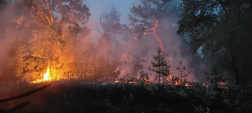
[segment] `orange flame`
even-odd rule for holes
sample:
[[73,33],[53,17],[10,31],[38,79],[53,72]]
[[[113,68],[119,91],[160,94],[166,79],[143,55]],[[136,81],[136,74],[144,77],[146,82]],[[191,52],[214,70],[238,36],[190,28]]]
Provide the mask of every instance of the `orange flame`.
[[43,77],[43,79],[38,79],[34,81],[30,82],[33,83],[39,83],[47,81],[51,81],[52,79],[50,75],[50,69],[48,64],[47,70]]
[[192,84],[186,83],[185,86],[192,86]]
[[43,79],[44,81],[48,81],[51,80],[50,73],[50,69],[48,65],[47,70],[47,71],[44,75]]
[[178,85],[178,83],[179,82],[175,81],[175,85]]

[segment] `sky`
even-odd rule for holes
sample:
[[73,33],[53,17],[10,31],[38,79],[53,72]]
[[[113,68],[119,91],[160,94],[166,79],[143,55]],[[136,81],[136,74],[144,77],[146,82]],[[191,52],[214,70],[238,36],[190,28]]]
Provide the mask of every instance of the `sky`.
[[97,26],[99,26],[99,18],[102,13],[107,11],[108,12],[110,11],[111,7],[111,6],[115,6],[117,10],[121,16],[120,19],[120,23],[122,24],[126,23],[127,24],[129,23],[128,16],[129,13],[130,15],[130,9],[134,3],[135,6],[140,4],[140,1],[138,0],[84,0],[84,5],[85,3],[90,10],[91,16],[89,19],[87,26],[88,28],[92,29],[91,31],[91,35],[93,38],[97,38],[100,37],[97,29]]
[[121,15],[121,23],[128,23],[128,14],[130,13],[130,9],[132,6],[132,4],[138,5],[141,2],[138,0],[85,0],[84,3],[89,7],[91,15],[92,15],[90,19],[92,21],[99,21],[99,18],[102,13],[106,11],[110,11],[112,5],[115,6],[118,11]]

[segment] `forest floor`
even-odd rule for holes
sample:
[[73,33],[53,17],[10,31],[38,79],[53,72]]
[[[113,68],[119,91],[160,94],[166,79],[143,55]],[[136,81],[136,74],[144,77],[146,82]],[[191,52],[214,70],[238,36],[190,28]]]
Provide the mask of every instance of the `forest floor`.
[[[237,103],[235,99],[239,97],[229,95],[232,93],[238,93],[237,90],[231,91],[225,96],[226,89],[220,89],[210,90],[211,88],[202,87],[196,86],[189,87],[173,86],[168,86],[153,84],[149,85],[131,84],[111,84],[85,83],[70,81],[63,82],[52,82],[50,86],[43,91],[41,91],[24,98],[8,102],[0,105],[0,108],[7,108],[12,106],[23,101],[30,100],[31,103],[17,112],[35,112],[56,113],[125,113],[191,113],[200,112],[198,113],[217,112],[221,113],[232,112],[240,112],[242,113],[252,111],[251,106],[250,107],[252,101],[248,101],[252,98],[247,93],[242,96],[247,100],[241,99],[236,106],[235,104]],[[39,84],[33,84],[24,90],[6,94],[2,94],[1,98],[3,97],[16,95],[49,83],[41,83]]]

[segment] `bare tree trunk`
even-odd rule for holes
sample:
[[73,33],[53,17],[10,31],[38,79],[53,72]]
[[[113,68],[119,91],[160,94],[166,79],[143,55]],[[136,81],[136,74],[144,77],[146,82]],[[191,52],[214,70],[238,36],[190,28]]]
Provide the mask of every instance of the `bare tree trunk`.
[[[160,66],[159,67],[159,71],[158,69],[159,73],[159,85],[160,83]],[[159,58],[158,63],[159,66],[160,64],[160,60]]]

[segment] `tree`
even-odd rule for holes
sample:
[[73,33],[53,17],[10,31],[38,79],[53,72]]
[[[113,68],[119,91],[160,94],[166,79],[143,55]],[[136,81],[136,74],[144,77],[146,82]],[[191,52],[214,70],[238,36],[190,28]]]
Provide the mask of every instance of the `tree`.
[[140,80],[142,84],[146,82],[145,81],[149,80],[149,78],[148,73],[144,73],[144,71],[140,71],[139,74],[140,72]]
[[[224,71],[231,71],[236,78],[236,84],[240,84],[240,76],[251,73],[250,69],[246,68],[249,66],[246,64],[251,64],[252,62],[250,59],[252,55],[247,48],[251,48],[252,42],[251,38],[252,34],[250,31],[251,27],[252,2],[248,0],[243,0],[239,1],[233,0],[201,0],[197,1],[193,0],[182,0],[182,6],[184,9],[180,19],[178,23],[178,29],[177,33],[185,36],[189,38],[189,43],[192,47],[193,51],[201,51],[203,55],[207,55],[208,52],[215,53],[214,56],[218,56],[221,62],[219,63],[224,69]],[[242,81],[246,82],[245,76]]]
[[103,33],[105,33],[106,34],[112,38],[114,38],[115,33],[116,35],[115,29],[112,28],[113,25],[120,23],[120,15],[114,6],[111,6],[111,8],[109,12],[110,13],[104,12],[100,17],[100,24],[103,31]]
[[[181,77],[180,82],[181,80],[181,86],[183,83],[183,86],[186,82],[186,81],[185,77],[189,77],[187,76],[191,73],[189,72],[185,73],[186,67],[184,66],[183,65],[181,60],[179,63],[179,67],[178,65],[176,69],[179,70],[180,74],[180,79]],[[184,82],[183,80],[184,77]]]
[[[56,24],[56,22],[59,22],[59,26],[64,27],[64,25],[68,26],[70,25],[75,26],[75,24],[78,24],[83,26],[81,27],[86,27],[82,25],[85,25],[91,15],[89,12],[89,10],[86,6],[86,5],[81,4],[84,2],[81,0],[74,0],[76,1],[68,0],[19,0],[15,2],[14,6],[14,10],[18,13],[19,13],[20,18],[31,20],[32,21],[24,21],[22,22],[27,22],[27,24],[31,23],[35,23],[35,24],[48,27],[52,25]],[[57,19],[59,18],[55,15],[55,13],[59,13],[61,15],[61,19]]]
[[103,33],[101,37],[98,40],[97,52],[98,52],[97,56],[98,56],[100,62],[99,63],[100,66],[99,71],[100,69],[99,74],[100,76],[104,76],[113,75],[115,68],[114,64],[115,65],[113,61],[115,59],[111,59],[114,57],[111,57],[112,50],[112,46],[110,38],[106,33]]
[[156,60],[151,62],[153,68],[149,67],[149,69],[157,74],[158,74],[159,80],[159,85],[160,83],[160,76],[163,76],[163,84],[164,82],[164,76],[168,76],[170,72],[169,67],[171,66],[168,66],[166,60],[165,62],[164,55],[163,56],[162,51],[160,47],[158,47],[157,50],[157,55],[152,57]]
[[117,24],[112,27],[117,30],[117,32],[121,33],[125,31],[128,31],[133,34],[137,34],[137,39],[141,38],[144,33],[145,30],[155,25],[156,20],[160,20],[168,17],[177,13],[174,12],[178,12],[176,8],[176,7],[172,6],[175,4],[178,4],[178,1],[175,1],[172,3],[173,0],[140,0],[140,2],[141,4],[137,6],[133,5],[131,9],[130,8],[129,21],[130,21],[129,26],[125,24]]
[[[167,4],[173,0],[141,0],[141,4],[138,6],[133,6],[130,11],[131,13],[130,15],[129,13],[130,26],[133,26],[133,31],[136,33],[141,33],[141,36],[144,32],[146,28],[147,29],[155,25],[152,25],[158,20],[164,17],[165,17],[171,13],[165,9],[167,9]],[[141,37],[142,36],[138,37],[141,38]]]
[[225,82],[225,79],[222,77],[220,72],[217,71],[219,71],[217,67],[217,65],[216,67],[215,65],[211,67],[207,72],[208,76],[209,74],[210,76],[206,78],[210,81],[211,85],[217,88],[218,87],[218,83],[221,82]]
[[[77,52],[75,49],[78,44],[82,39],[80,38],[86,37],[90,31],[85,25],[91,15],[88,8],[82,4],[83,0],[74,0],[76,1],[68,0],[19,0],[14,2],[14,10],[18,17],[17,22],[17,26],[21,28],[27,28],[31,29],[31,37],[27,38],[28,42],[25,43],[21,42],[21,45],[17,45],[16,53],[19,53],[15,57],[19,63],[17,67],[16,65],[18,71],[17,75],[32,75],[32,80],[39,78],[41,78],[41,74],[45,71],[48,65],[50,66],[51,75],[55,78],[59,78],[59,75],[64,75],[68,76],[74,74],[77,70],[75,63],[81,61],[76,61],[75,59]],[[61,16],[61,19],[60,19],[56,16]],[[58,13],[58,15],[54,14]]]
[[[100,25],[99,27],[97,26],[99,32],[101,37],[98,40],[97,52],[101,62],[100,63],[101,68],[100,68],[102,72],[99,72],[105,74],[101,76],[104,76],[113,75],[114,71],[116,67],[115,65],[118,63],[116,59],[119,59],[119,55],[121,55],[117,53],[120,52],[120,47],[119,40],[120,36],[112,26],[116,24],[120,23],[120,15],[117,10],[114,6],[111,6],[111,8],[109,12],[103,12],[100,16]],[[101,27],[101,31],[100,29]]]

